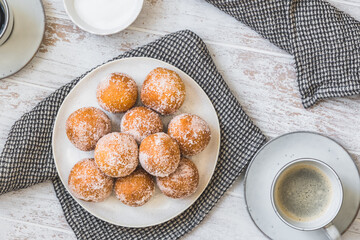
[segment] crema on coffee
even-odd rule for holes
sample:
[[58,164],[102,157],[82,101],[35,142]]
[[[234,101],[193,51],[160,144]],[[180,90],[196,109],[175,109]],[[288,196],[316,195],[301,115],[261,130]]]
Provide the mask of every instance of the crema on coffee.
[[306,164],[295,164],[297,165],[291,166],[282,173],[275,184],[274,195],[278,211],[282,214],[295,221],[305,222],[314,220],[322,216],[328,209],[331,201],[333,192],[330,180],[320,169],[312,165]]

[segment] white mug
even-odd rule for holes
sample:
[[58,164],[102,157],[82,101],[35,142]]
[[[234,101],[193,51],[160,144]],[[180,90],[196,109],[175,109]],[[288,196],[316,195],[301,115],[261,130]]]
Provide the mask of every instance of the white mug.
[[303,158],[292,161],[279,170],[273,181],[271,191],[271,198],[273,209],[281,220],[289,226],[299,230],[306,231],[317,230],[323,228],[329,239],[337,240],[341,239],[341,235],[334,224],[332,222],[337,215],[341,207],[343,200],[343,190],[341,181],[335,171],[329,166],[320,160],[308,158]]
[[0,11],[2,11],[3,15],[3,17],[0,21],[2,21],[0,27],[0,46],[5,43],[7,39],[8,39],[12,32],[14,23],[14,17],[10,7],[6,0],[0,0]]

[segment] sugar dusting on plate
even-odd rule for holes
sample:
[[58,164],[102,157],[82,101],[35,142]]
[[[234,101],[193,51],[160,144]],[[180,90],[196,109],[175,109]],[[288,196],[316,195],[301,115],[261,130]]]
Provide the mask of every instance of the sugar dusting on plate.
[[137,1],[133,0],[74,0],[74,7],[79,16],[82,21],[95,28],[106,30],[117,28],[127,22],[132,16],[137,7]]

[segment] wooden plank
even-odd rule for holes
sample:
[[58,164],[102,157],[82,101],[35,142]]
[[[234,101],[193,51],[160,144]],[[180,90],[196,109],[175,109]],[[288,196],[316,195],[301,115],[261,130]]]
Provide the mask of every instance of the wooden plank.
[[0,104],[1,108],[0,115],[0,149],[2,149],[4,145],[7,138],[8,133],[10,130],[13,123],[25,113],[29,111],[40,101],[50,94],[54,90],[44,88],[33,84],[10,82],[6,80],[2,80],[0,83]]
[[125,51],[145,44],[158,38],[158,36],[146,33],[134,31],[125,31],[121,33],[122,38],[111,36],[97,36],[85,33],[73,27],[69,20],[57,20],[49,17],[47,27],[45,38],[38,53],[31,63],[18,73],[7,79],[30,83],[55,89],[59,87],[92,68],[104,62],[117,56]]
[[[46,182],[31,187],[27,189],[11,192],[0,196],[0,222],[7,221],[11,228],[16,228],[17,234],[8,238],[1,238],[1,230],[0,233],[0,239],[16,239],[20,236],[26,236],[31,239],[34,235],[38,239],[42,235],[50,231],[54,231],[62,233],[66,233],[66,237],[73,237],[67,233],[72,231],[67,224],[63,215],[59,204],[53,192],[52,186],[50,182]],[[185,239],[204,239],[215,236],[222,232],[229,232],[228,239],[235,239],[248,237],[255,239],[266,239],[257,229],[255,225],[253,225],[244,205],[243,200],[235,196],[230,195],[221,199],[217,205],[205,219],[203,224],[197,228],[190,234],[185,237]],[[31,229],[35,229],[33,233]]]
[[227,195],[218,202],[216,206],[205,218],[200,227],[195,228],[190,234],[185,235],[184,239],[199,239],[203,240],[214,239],[261,239],[268,239],[257,228],[253,223],[246,209],[246,206],[244,200],[237,197]]
[[356,233],[350,231],[348,231],[343,234],[345,235],[342,235],[342,239],[345,240],[357,240],[359,239],[359,235],[360,234]]
[[342,5],[360,6],[360,1],[358,0],[327,0],[330,2],[335,2]]
[[68,232],[71,231],[65,219],[59,202],[56,196],[51,182],[47,181],[22,190],[14,191],[8,193],[0,196],[0,218],[7,218],[19,221],[32,223],[54,228]]
[[59,231],[58,229],[50,228],[37,224],[31,224],[26,222],[20,221],[14,221],[10,219],[0,217],[0,222],[1,228],[0,235],[0,239],[13,240],[35,240],[33,239],[42,240],[47,240],[51,239],[54,240],[75,240],[76,238],[72,231]]
[[340,10],[346,12],[357,20],[360,21],[360,1],[356,0],[345,0],[347,1],[341,0],[328,0],[331,4]]
[[[144,6],[137,20],[132,24],[130,28],[142,29],[146,31],[155,32],[161,35],[179,30],[190,29],[198,34],[206,40],[211,39],[214,41],[223,43],[241,45],[252,48],[256,51],[260,50],[267,51],[272,51],[284,54],[283,50],[279,49],[266,40],[260,37],[257,33],[227,14],[202,0],[185,0],[180,2],[173,0],[148,0],[144,2]],[[55,17],[59,19],[69,19],[62,4],[62,1],[53,1],[45,0],[44,4],[47,11],[47,16],[51,17]],[[113,37],[119,37],[117,33]]]
[[[257,33],[227,14],[202,0],[185,0],[180,2],[175,0],[146,0],[143,9],[137,20],[130,26],[134,28],[153,31],[163,34],[185,29],[189,29],[197,33],[206,40],[210,40],[218,43],[242,46],[250,48],[254,51],[262,51],[286,54],[284,51],[276,47]],[[47,16],[66,19],[69,19],[64,9],[62,1],[53,1],[45,0],[44,4],[47,11]],[[347,1],[330,0],[329,2],[342,10],[347,12],[356,18],[360,20],[360,7],[351,2],[351,5],[347,4]]]
[[[61,212],[60,206],[57,202],[50,182],[46,182],[26,189],[13,192],[0,196],[0,218],[10,222],[12,226],[17,226],[21,232],[21,226],[25,222],[30,224],[31,228],[33,228],[32,224],[41,225],[41,229],[35,229],[40,236],[44,232],[48,232],[48,228],[67,233],[71,230],[67,224]],[[201,227],[196,228],[192,233],[185,236],[185,239],[208,239],[212,236],[218,236],[219,233],[227,233],[228,239],[241,239],[245,238],[256,239],[266,239],[257,229],[253,224],[247,212],[243,196],[240,191],[241,196],[236,196],[228,195],[220,200],[216,207],[212,210],[201,225]],[[358,218],[345,235],[349,239],[359,234],[360,222]],[[27,232],[26,236],[32,236],[31,232]],[[242,183],[237,180],[237,184]]]

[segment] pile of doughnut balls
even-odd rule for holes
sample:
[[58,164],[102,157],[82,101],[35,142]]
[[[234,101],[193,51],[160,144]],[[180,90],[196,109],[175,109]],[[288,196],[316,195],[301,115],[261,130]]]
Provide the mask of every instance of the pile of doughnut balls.
[[[211,138],[210,128],[204,120],[193,114],[181,114],[172,118],[165,133],[160,115],[167,115],[175,113],[184,103],[186,93],[184,83],[177,73],[165,68],[155,68],[148,74],[141,88],[141,101],[145,106],[134,106],[137,100],[138,91],[135,81],[128,75],[121,73],[112,73],[98,84],[96,95],[99,106],[104,110],[93,107],[84,107],[77,110],[68,117],[66,124],[66,133],[68,138],[75,147],[83,151],[94,151],[94,159],[84,159],[76,163],[69,174],[68,183],[69,188],[73,195],[81,200],[95,202],[103,201],[114,191],[117,198],[124,204],[135,207],[144,205],[153,195],[155,191],[155,181],[162,193],[171,198],[186,198],[196,191],[199,181],[199,174],[196,165],[189,159],[184,156],[196,155],[205,149]],[[125,113],[121,120],[120,132],[111,132],[111,121],[103,110],[113,113]]]

